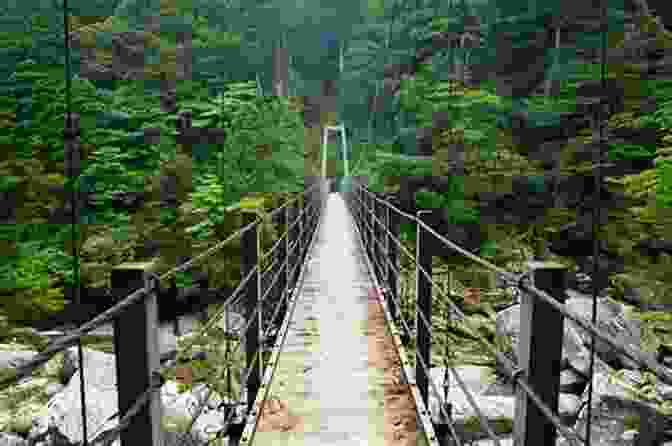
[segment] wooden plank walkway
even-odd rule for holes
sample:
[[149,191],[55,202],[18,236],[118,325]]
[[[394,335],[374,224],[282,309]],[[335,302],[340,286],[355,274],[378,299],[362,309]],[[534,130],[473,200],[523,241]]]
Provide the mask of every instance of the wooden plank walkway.
[[383,372],[369,365],[369,346],[366,333],[368,294],[373,286],[351,217],[340,194],[330,194],[317,236],[308,256],[304,279],[289,321],[288,330],[269,389],[269,398],[276,397],[287,404],[290,412],[300,420],[299,427],[286,432],[271,432],[257,431],[252,440],[254,446],[288,445],[315,446],[331,446],[384,445]]

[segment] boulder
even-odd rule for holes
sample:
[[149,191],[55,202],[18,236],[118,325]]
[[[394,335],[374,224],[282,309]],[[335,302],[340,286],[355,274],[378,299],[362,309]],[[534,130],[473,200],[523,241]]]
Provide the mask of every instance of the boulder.
[[[39,421],[34,425],[39,427],[34,433],[41,433],[45,426],[54,428],[71,443],[81,442],[82,438],[82,426],[79,375],[82,371],[77,371],[63,391],[53,397],[48,403],[46,420]],[[104,423],[107,418],[117,411],[117,393],[116,386],[100,387],[93,385],[94,381],[89,381],[86,387],[86,412],[87,416],[86,423],[88,432],[94,432]],[[85,382],[88,381],[87,376],[91,373],[91,369],[85,369]],[[114,376],[108,373],[107,376]],[[98,376],[106,376],[102,374]]]
[[[92,432],[100,427],[107,418],[117,411],[116,365],[114,355],[108,354],[87,349],[83,353],[84,377],[86,391],[87,423],[88,432]],[[47,404],[47,413],[33,420],[33,428],[30,433],[31,438],[45,433],[49,428],[55,429],[59,434],[72,443],[81,441],[82,437],[81,402],[79,377],[80,371],[76,362],[69,367],[76,367],[76,371],[62,391],[51,398]],[[73,360],[72,355],[64,355],[64,362]]]
[[[164,446],[205,446],[208,444],[204,441],[200,440],[194,435],[190,433],[186,434],[169,430],[162,430]],[[64,437],[57,431],[53,431],[34,443],[34,446],[80,446],[76,443],[71,443],[68,439]],[[118,437],[111,444],[111,446],[120,446],[120,441]],[[222,444],[228,446],[229,442],[228,438],[224,438]],[[111,429],[105,429],[101,434],[107,431]],[[23,442],[16,446],[22,446]]]
[[[14,368],[20,363],[33,357],[37,352],[29,350],[30,347],[15,345],[5,345],[0,347],[0,363],[4,361],[4,365],[0,367]],[[41,376],[42,377],[57,378],[62,385],[67,382],[74,371],[73,369],[68,377],[63,377],[63,357],[68,351],[56,354],[33,374],[33,377]],[[2,351],[3,346],[6,349],[14,349],[10,352],[6,351]],[[33,379],[29,377],[21,381]],[[66,368],[66,374],[69,372]]]
[[[622,305],[605,298],[597,298],[597,326],[601,331],[606,333],[617,342],[624,343],[636,349],[640,349],[641,333],[639,321],[626,319]],[[617,369],[625,368],[630,369],[638,369],[638,364],[628,357],[613,350],[609,345],[596,339],[595,348],[596,354],[601,360]],[[565,303],[569,310],[587,320],[591,320],[592,306],[592,298],[572,290],[567,290],[568,298]],[[580,337],[584,346],[589,347],[592,341],[591,336],[574,322],[570,320],[565,323],[576,330]]]
[[[201,441],[191,433],[184,435],[186,434],[181,433],[168,431],[164,431],[163,435],[164,439],[164,446],[206,446],[205,442]],[[223,444],[226,445],[228,444],[228,439],[225,439]]]
[[[478,407],[485,418],[490,422],[506,420],[513,420],[515,412],[515,402],[512,396],[483,395],[482,393],[487,388],[482,379],[483,368],[468,366],[455,368],[465,385],[471,392]],[[485,436],[480,427],[475,426],[473,421],[476,413],[462,390],[449,372],[450,384],[448,395],[448,399],[452,404],[452,413],[456,431],[465,438],[474,440]],[[443,401],[443,388],[442,390],[444,368],[432,368],[430,373],[433,381],[441,393],[441,401]],[[434,416],[439,413],[439,401],[430,386],[429,395],[429,412]]]
[[19,346],[5,344],[0,346],[0,369],[15,368],[28,361],[38,353],[37,351],[25,350],[19,349]]
[[662,399],[666,401],[672,401],[672,385],[661,384],[657,384],[657,392],[658,394],[661,398]]
[[561,371],[560,380],[560,391],[562,392],[580,395],[583,391],[585,387],[586,383],[586,378],[571,368],[566,369]]
[[52,383],[47,384],[44,389],[45,394],[50,398],[57,394],[61,392],[65,389],[65,385],[56,382],[52,382]]
[[[45,446],[55,446],[58,437],[69,445],[81,441],[82,431],[79,375],[81,371],[77,368],[76,356],[66,355],[64,361],[70,367],[77,369],[67,384],[48,401],[46,408],[33,421],[33,427],[30,431],[29,438],[33,439],[46,435]],[[87,412],[87,425],[89,432],[102,432],[115,427],[118,422],[118,417],[105,421],[118,410],[115,360],[114,355],[84,349],[84,364]],[[169,381],[161,388],[161,398],[163,405],[163,417],[183,418],[193,415],[207,393],[207,387],[203,384],[194,386],[193,390],[179,394],[176,382]],[[213,391],[201,418],[195,424],[192,431],[196,444],[203,444],[208,438],[207,433],[224,428],[224,414],[219,408],[224,399]]]
[[577,418],[579,411],[581,407],[581,398],[577,395],[566,393],[560,393],[558,400],[558,414],[563,423],[568,424],[572,423]]
[[[502,438],[500,435],[499,440],[499,442],[501,446],[513,446],[514,444],[514,439],[510,437]],[[471,443],[475,446],[490,446],[494,444],[491,439],[482,439],[484,440],[479,440],[473,443]]]
[[4,433],[0,433],[0,446],[28,446],[28,442],[22,438],[18,436],[12,434]]
[[[590,352],[585,346],[583,340],[576,329],[571,324],[565,323],[564,328],[564,337],[562,353],[562,361],[583,376],[587,376],[589,363]],[[497,313],[495,331],[497,337],[508,337],[511,341],[513,349],[509,354],[513,355],[513,360],[517,363],[518,342],[520,334],[520,304],[517,304]],[[596,369],[606,370],[607,366],[596,357],[595,365]]]
[[657,350],[656,360],[662,364],[668,367],[672,368],[672,345],[668,344],[660,344]]
[[[496,383],[494,369],[488,367],[468,366],[456,366],[455,370],[474,398],[477,406],[488,420],[495,433],[508,433],[505,420],[513,421],[515,414],[515,397],[512,387]],[[457,431],[465,439],[475,440],[488,437],[486,433],[473,422],[476,413],[453,376],[449,371],[449,386],[448,399],[453,405],[453,419]],[[575,395],[560,393],[559,398],[559,413],[562,418],[568,420],[575,419],[580,407],[581,399]],[[437,367],[430,370],[432,380],[441,394],[441,400],[443,400],[443,384],[445,367]],[[430,412],[434,418],[439,412],[439,402],[430,385],[429,396],[429,404]]]
[[[105,373],[114,375],[115,378],[106,378],[112,381],[104,381],[106,386],[113,381],[116,386],[116,372],[115,359],[114,355],[84,348],[83,351],[83,362],[85,370],[85,377],[88,384],[88,380],[107,379],[94,376],[90,377],[87,369],[90,367],[99,367],[103,369],[99,372],[103,377]],[[78,353],[76,347],[70,347],[63,352],[62,363],[62,372],[64,379],[68,382],[72,381],[73,376],[79,369]]]
[[[636,445],[638,436],[642,434],[650,435],[658,441],[662,441],[663,437],[663,419],[647,404],[632,398],[620,385],[610,382],[608,374],[598,372],[593,375],[593,388],[591,434],[591,444],[602,446],[632,446]],[[584,406],[574,427],[580,435],[585,436],[587,427],[586,419],[587,415],[587,405]],[[632,435],[632,422],[637,424],[635,431],[641,432],[641,434]],[[587,404],[588,388],[581,399]],[[569,444],[563,440],[558,444],[563,445]]]
[[[162,416],[173,420],[187,420],[194,416],[199,407],[208,395],[208,386],[203,384],[195,385],[189,392],[179,393],[177,390],[177,383],[169,380],[162,389],[162,393],[163,411]],[[191,433],[194,437],[201,441],[206,442],[209,438],[208,433],[220,430],[225,426],[225,412],[221,407],[222,403],[230,404],[233,402],[228,398],[224,398],[215,391],[212,391],[204,409],[200,416],[194,424]],[[238,406],[236,414],[243,416],[242,406]]]

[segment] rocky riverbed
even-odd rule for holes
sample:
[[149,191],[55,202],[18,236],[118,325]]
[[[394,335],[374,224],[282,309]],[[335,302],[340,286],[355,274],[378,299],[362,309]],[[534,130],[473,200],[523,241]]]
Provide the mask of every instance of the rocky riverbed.
[[[445,301],[436,290],[433,294],[432,379],[443,394],[444,362],[447,344],[461,379],[475,396],[475,401],[498,435],[511,439],[515,409],[514,389],[495,360],[470,333],[474,329],[496,344],[512,361],[517,362],[517,342],[520,332],[519,289],[503,289],[503,284],[495,280],[495,287],[482,295],[480,305],[468,305],[455,299],[465,314],[465,320],[453,318],[449,330],[446,325]],[[652,374],[640,371],[634,362],[627,357],[615,353],[597,341],[592,383],[593,387],[592,414],[597,417],[591,427],[593,445],[636,445],[639,432],[657,429],[658,444],[672,444],[672,386],[658,382]],[[651,345],[659,345],[656,357],[660,363],[672,370],[672,355],[665,349],[672,327],[669,312],[640,311],[639,307],[621,302],[604,291],[598,299],[598,327],[616,339],[638,349],[651,351]],[[591,337],[571,321],[565,323],[558,413],[563,422],[585,436],[588,392]],[[449,384],[448,400],[453,403],[453,419],[462,438],[475,444],[491,444],[478,422],[475,412],[452,375],[448,372]],[[566,290],[567,299],[565,303],[569,310],[591,320],[592,295],[586,292],[586,280]],[[433,414],[438,412],[439,399],[430,389],[429,405]],[[433,279],[442,284],[439,262],[436,258]],[[411,268],[402,287],[415,282],[414,272]],[[414,358],[414,345],[411,341],[409,358]],[[642,420],[650,424],[640,426],[640,415]],[[408,303],[411,308],[415,303],[412,297]],[[567,444],[560,438],[558,444]]]
[[[37,446],[73,445],[82,439],[79,403],[79,370],[75,347],[55,357],[37,374],[3,395],[0,442],[2,446],[23,446],[38,438]],[[660,409],[669,411],[672,406],[672,386],[659,383],[647,373],[641,373],[629,359],[612,353],[598,344],[593,377],[593,413],[598,415],[592,426],[593,444],[635,446],[640,427],[640,414],[657,405]],[[503,377],[494,361],[483,354],[476,341],[460,331],[451,333],[451,348],[457,352],[456,370],[496,432],[506,438],[511,436],[515,407],[514,389]],[[91,344],[85,346],[84,370],[89,413],[90,433],[111,428],[117,421],[103,422],[117,411],[114,357],[111,347],[111,326],[104,326],[92,333]],[[559,414],[565,424],[585,431],[590,337],[573,323],[566,324],[560,388]],[[514,360],[519,329],[519,305],[509,298],[507,307],[498,304],[499,310],[489,314],[487,298],[482,301],[483,311],[465,311],[469,323],[479,325],[485,334],[490,331],[501,344],[512,346],[506,353]],[[640,348],[643,322],[635,308],[606,297],[598,301],[598,325],[616,338]],[[164,387],[162,395],[165,432],[176,431],[210,385],[203,381],[185,391],[173,377]],[[487,437],[476,421],[475,412],[451,375],[448,397],[453,404],[453,419],[463,440],[479,443]],[[223,397],[220,393],[191,431],[195,445],[205,444],[208,431],[222,427],[224,416],[220,405]],[[189,338],[198,324],[196,315],[180,319],[182,336],[174,336],[172,324],[160,326],[161,351],[164,358],[170,357],[181,340]],[[12,367],[34,354],[30,346],[22,343],[29,339],[25,331],[18,330],[15,343],[0,344],[0,367]],[[438,335],[433,339],[431,376],[438,388],[442,388],[445,368],[441,367],[445,343],[442,336],[440,311],[435,321]],[[574,311],[590,319],[591,297],[568,288],[566,305]],[[660,441],[672,442],[672,427],[668,411],[658,426]],[[207,357],[207,349],[202,345],[191,350],[195,357]],[[430,391],[430,410],[435,414],[438,410],[438,398]],[[243,318],[236,314],[232,320],[235,329],[243,324]],[[660,357],[663,364],[672,369],[672,356]],[[170,445],[174,434],[166,433]],[[50,332],[39,336],[52,336],[58,333]]]
[[[60,446],[78,444],[82,438],[82,427],[79,388],[80,371],[76,347],[72,347],[56,355],[33,375],[0,395],[0,446]],[[171,367],[166,373],[167,381],[161,392],[163,407],[163,428],[167,445],[179,444],[177,433],[183,429],[209,388],[202,376],[218,366],[216,358],[218,344],[224,344],[215,340],[208,344],[202,339],[188,351],[183,348],[183,343],[194,339],[200,326],[197,314],[180,317],[177,336],[172,323],[161,324],[159,328],[159,340],[162,365]],[[87,424],[89,437],[117,426],[117,418],[105,423],[106,419],[117,412],[116,375],[112,324],[106,324],[91,332],[84,340],[84,371],[87,408]],[[0,344],[0,368],[12,368],[29,358],[37,352],[30,342],[39,339],[47,341],[63,334],[57,330],[39,332],[29,329],[17,329],[12,337],[6,338]],[[220,388],[216,388],[203,414],[192,430],[192,445],[206,444],[209,433],[224,428],[225,408],[221,403],[235,401],[223,395]],[[187,352],[193,361],[195,385],[184,387],[176,376],[176,355],[178,351]],[[231,371],[235,389],[240,390],[241,357],[237,355]],[[237,333],[245,321],[238,313],[229,313],[231,331]],[[217,326],[224,329],[226,325],[223,319]],[[200,374],[195,367],[202,367]],[[114,444],[119,446],[119,439]]]

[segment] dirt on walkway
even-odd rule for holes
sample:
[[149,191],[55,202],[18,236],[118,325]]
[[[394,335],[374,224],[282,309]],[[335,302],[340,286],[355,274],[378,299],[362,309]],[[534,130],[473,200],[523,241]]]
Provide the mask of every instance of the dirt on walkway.
[[[265,402],[263,410],[256,429],[257,432],[302,432],[302,422],[301,418],[291,413],[286,403],[274,396],[270,396]],[[258,402],[256,407],[259,407]]]
[[416,446],[418,436],[416,418],[416,408],[409,385],[401,382],[402,373],[401,364],[395,350],[393,340],[387,329],[385,314],[377,298],[377,290],[371,289],[368,296],[368,326],[367,335],[369,343],[369,366],[377,368],[384,373],[384,418],[385,440],[386,446]]
[[[368,294],[368,311],[366,335],[368,339],[369,367],[376,367],[384,375],[384,426],[385,446],[416,446],[419,435],[417,430],[415,405],[409,384],[401,384],[401,365],[395,350],[393,341],[387,330],[384,312],[377,299],[376,291],[372,289]],[[301,432],[303,428],[302,420],[297,416],[292,414],[286,403],[271,395],[266,401],[257,428],[257,432]]]

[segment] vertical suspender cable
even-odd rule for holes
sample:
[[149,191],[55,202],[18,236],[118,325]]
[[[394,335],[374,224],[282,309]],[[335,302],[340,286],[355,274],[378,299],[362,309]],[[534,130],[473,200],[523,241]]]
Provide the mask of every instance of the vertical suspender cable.
[[[598,157],[597,166],[594,176],[595,180],[592,233],[593,241],[593,268],[592,287],[593,289],[591,322],[596,325],[597,309],[597,279],[599,250],[598,227],[600,220],[601,196],[600,192],[601,182],[601,170],[602,148],[604,140],[604,128],[603,121],[604,99],[606,95],[606,31],[607,27],[606,14],[606,0],[601,0],[601,80],[601,87],[602,93],[600,97],[600,105],[598,108],[598,120],[599,132]],[[589,369],[590,383],[589,381],[587,408],[586,437],[586,445],[591,446],[592,403],[593,389],[593,379],[595,355],[595,336],[591,335],[591,344]]]
[[[73,266],[75,293],[75,305],[81,305],[79,271],[79,251],[78,247],[79,241],[78,233],[79,217],[79,166],[80,162],[78,153],[76,158],[75,152],[78,148],[73,144],[70,151],[70,178],[72,214],[72,227]],[[72,128],[71,93],[71,67],[69,37],[70,33],[70,27],[68,5],[68,0],[63,0],[64,16],[65,73],[66,86],[65,93],[67,122],[64,137],[64,150],[67,150],[68,145],[65,141],[66,138],[73,138],[68,134]],[[83,446],[88,446],[86,402],[82,344],[81,339],[78,339],[77,344],[80,375],[80,399],[81,405]]]

